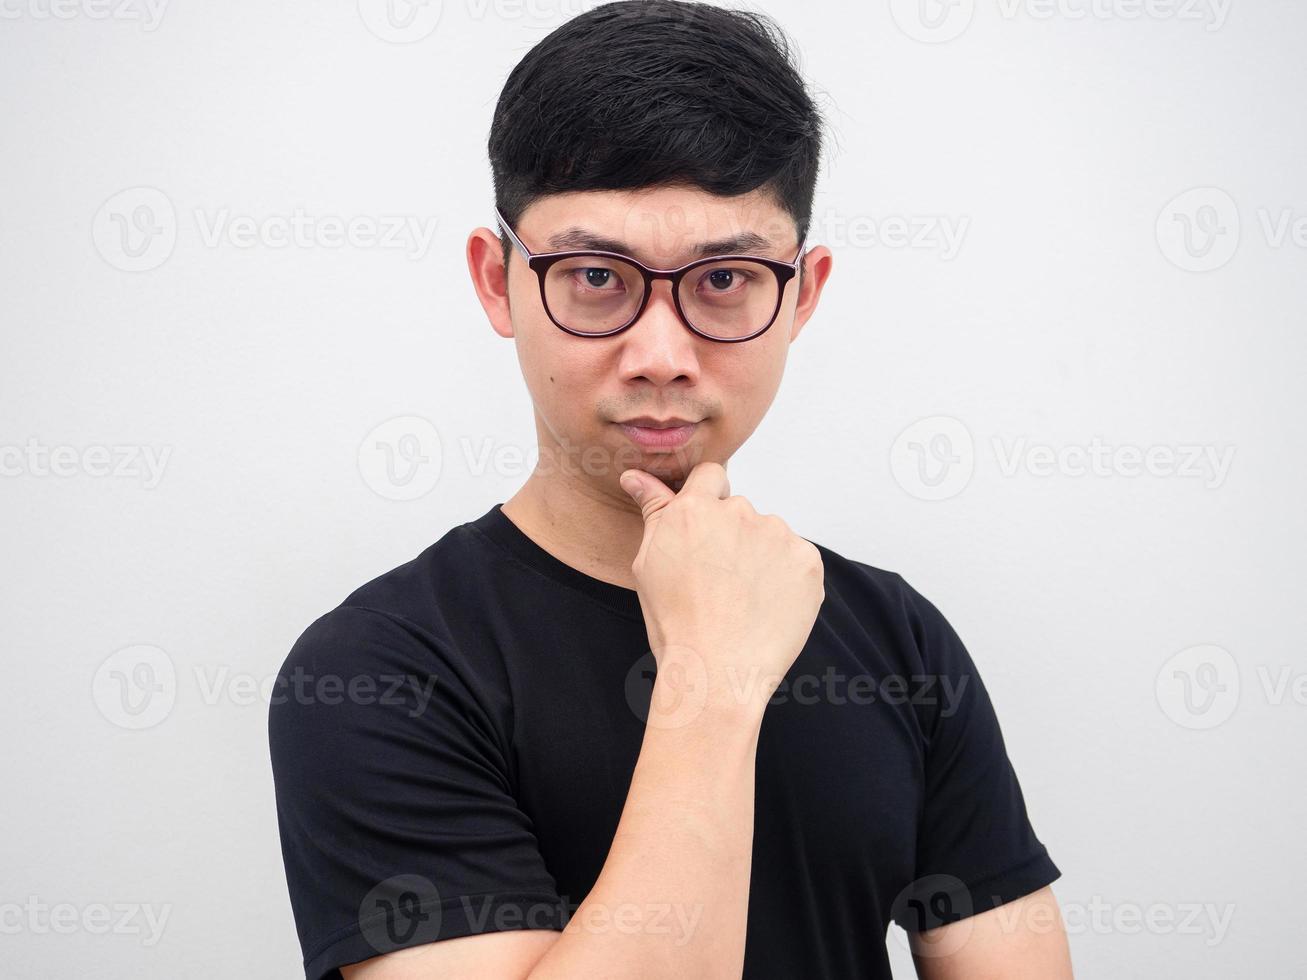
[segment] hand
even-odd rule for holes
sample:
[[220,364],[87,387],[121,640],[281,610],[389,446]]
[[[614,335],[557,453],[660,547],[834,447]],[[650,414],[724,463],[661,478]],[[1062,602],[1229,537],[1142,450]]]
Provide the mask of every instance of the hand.
[[741,699],[764,706],[805,645],[824,598],[824,567],[818,548],[793,532],[777,515],[759,515],[745,497],[731,494],[725,468],[713,461],[696,464],[677,494],[645,470],[626,470],[619,481],[641,508],[646,529],[632,568],[654,658],[662,669],[667,659],[688,656],[709,678],[710,697]]

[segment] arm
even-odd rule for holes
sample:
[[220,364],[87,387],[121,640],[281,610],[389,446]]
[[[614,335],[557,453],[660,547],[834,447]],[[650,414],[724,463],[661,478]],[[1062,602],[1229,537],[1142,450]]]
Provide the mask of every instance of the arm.
[[[571,926],[529,974],[531,980],[585,976],[630,977],[739,977],[743,967],[753,838],[755,761],[763,705],[709,705],[692,720],[660,719],[658,706],[676,701],[657,678],[644,740],[611,850],[595,885],[579,908]],[[613,922],[623,906],[641,910],[634,928],[588,928],[588,915],[595,914],[599,923]],[[674,676],[661,661],[659,678]]]
[[979,914],[928,931],[908,933],[918,977],[922,980],[1074,980],[1067,938],[1057,902],[1050,887],[1045,887],[1029,895]]
[[[645,537],[632,565],[657,666],[644,739],[611,848],[595,884],[559,937],[544,950],[547,940],[525,934],[488,943],[482,935],[459,945],[441,941],[403,953],[404,973],[344,972],[347,980],[415,980],[445,974],[549,980],[574,977],[725,978],[742,976],[744,959],[753,836],[756,749],[766,703],[804,645],[824,597],[824,571],[819,551],[774,515],[759,515],[743,496],[731,496],[724,468],[716,462],[698,463],[677,495],[651,475],[634,469],[633,493],[645,519]],[[728,679],[760,673],[767,679],[742,698]],[[475,941],[475,961],[465,973],[450,967]]]
[[626,977],[738,977],[742,973],[752,852],[755,757],[764,704],[707,706],[692,719],[659,711],[677,702],[669,679],[677,675],[660,662],[643,743],[614,840],[600,876],[564,931],[526,930],[464,937],[399,951],[341,970],[345,980],[413,980],[442,976],[546,979],[585,976]]
[[[940,689],[951,693],[922,705],[919,715],[926,743],[924,799],[917,844],[917,885],[925,890],[896,911],[895,921],[908,932],[918,974],[924,980],[1008,980],[1068,980],[1072,976],[1066,937],[1057,903],[1049,887],[1061,873],[1034,832],[1015,770],[1008,755],[996,711],[977,667],[960,638],[938,609],[900,578],[905,606],[919,653],[922,672],[940,679]],[[938,895],[945,913],[961,909],[962,917],[944,918],[930,898]]]

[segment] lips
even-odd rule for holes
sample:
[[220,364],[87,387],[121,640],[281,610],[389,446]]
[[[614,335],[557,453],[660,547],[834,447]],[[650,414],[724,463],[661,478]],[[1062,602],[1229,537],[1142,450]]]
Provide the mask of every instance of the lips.
[[637,426],[642,428],[659,429],[668,429],[697,424],[695,420],[691,420],[672,417],[662,420],[653,419],[652,417],[643,416],[626,420],[618,424]]
[[629,422],[617,423],[627,437],[643,448],[651,450],[679,448],[687,443],[697,429],[699,423],[674,420],[636,420]]

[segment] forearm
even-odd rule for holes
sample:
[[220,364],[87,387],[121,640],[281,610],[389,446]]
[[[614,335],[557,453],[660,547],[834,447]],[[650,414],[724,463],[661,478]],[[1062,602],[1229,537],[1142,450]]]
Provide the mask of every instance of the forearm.
[[529,980],[590,976],[658,978],[730,978],[742,974],[753,840],[755,759],[763,706],[727,704],[723,698],[711,701],[690,716],[659,713],[665,692],[655,683],[649,721],[615,837],[600,876],[558,940],[532,969]]

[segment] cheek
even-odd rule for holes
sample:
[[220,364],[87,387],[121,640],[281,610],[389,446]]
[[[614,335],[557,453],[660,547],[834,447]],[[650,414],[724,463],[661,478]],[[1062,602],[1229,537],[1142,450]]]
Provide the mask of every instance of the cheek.
[[536,408],[550,423],[552,428],[571,429],[587,425],[593,418],[597,394],[604,370],[599,349],[590,352],[582,346],[583,340],[574,340],[561,332],[547,318],[540,323],[518,326],[517,352],[524,379]]
[[757,351],[758,356],[726,360],[719,364],[711,376],[714,389],[720,396],[723,412],[717,421],[719,426],[718,434],[723,446],[738,447],[755,431],[774,400],[783,374],[785,350],[781,347],[776,349],[765,348]]
[[516,350],[524,378],[532,395],[537,401],[550,399],[566,381],[566,376],[561,370],[565,355],[561,332],[550,322],[542,311],[533,310],[527,314],[519,314],[515,319]]
[[746,415],[754,410],[764,410],[774,396],[781,379],[785,363],[786,345],[773,343],[770,332],[755,342],[758,346],[750,350],[739,352],[740,356],[723,358],[713,366],[712,381],[724,398],[735,404],[739,412]]

